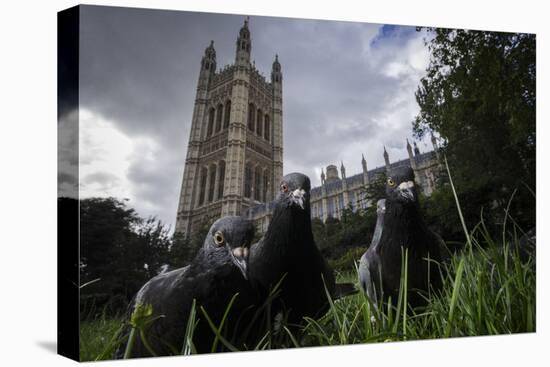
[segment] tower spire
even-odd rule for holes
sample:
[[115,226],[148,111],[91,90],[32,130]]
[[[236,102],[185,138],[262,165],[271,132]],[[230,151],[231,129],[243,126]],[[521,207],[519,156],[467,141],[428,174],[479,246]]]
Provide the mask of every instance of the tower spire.
[[369,180],[367,167],[367,163],[363,153],[362,154],[362,161],[361,159],[363,178],[363,184],[365,184],[365,185],[369,183]]
[[275,54],[275,59],[272,65],[272,69],[271,78],[272,83],[280,83],[282,82],[282,78],[281,65],[278,59],[278,54]]
[[387,151],[386,150],[385,145],[384,147],[384,154],[383,152],[385,162],[386,170],[387,171],[389,171],[390,165],[389,156]]
[[416,169],[416,163],[412,150],[412,148],[407,137],[406,142],[406,147],[408,154],[410,162],[411,167],[414,169]]
[[415,156],[420,155],[420,151],[418,147],[416,142],[414,142],[414,152]]
[[236,65],[244,66],[248,66],[250,64],[251,46],[251,40],[249,28],[249,17],[247,16],[244,21],[244,23],[240,30],[236,45]]

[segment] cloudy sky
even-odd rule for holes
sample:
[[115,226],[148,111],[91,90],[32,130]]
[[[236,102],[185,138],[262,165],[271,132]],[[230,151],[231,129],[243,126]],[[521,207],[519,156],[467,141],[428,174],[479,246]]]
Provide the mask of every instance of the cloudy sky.
[[[80,57],[80,186],[82,197],[111,196],[130,199],[129,204],[145,216],[154,215],[173,227],[177,207],[200,60],[211,39],[215,42],[218,68],[234,62],[236,37],[244,19],[244,15],[231,15],[100,7],[84,7],[81,14]],[[416,32],[414,27],[253,16],[249,19],[252,41],[252,57],[258,69],[268,78],[276,52],[283,67],[284,172],[299,171],[309,175],[314,186],[318,186],[321,167],[343,161],[349,176],[361,171],[361,153],[365,154],[369,168],[383,165],[382,151],[385,144],[392,161],[406,157],[405,138],[411,137],[411,122],[418,110],[413,93],[427,66],[429,55],[423,41],[425,34]],[[422,152],[431,148],[422,141],[419,145]]]

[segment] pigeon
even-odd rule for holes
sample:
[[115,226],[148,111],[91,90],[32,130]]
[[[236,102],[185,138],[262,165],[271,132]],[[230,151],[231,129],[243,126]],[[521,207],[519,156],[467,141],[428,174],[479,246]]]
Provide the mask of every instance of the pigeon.
[[[360,260],[358,275],[361,289],[366,293],[368,298],[372,301],[374,305],[377,305],[379,296],[381,292],[379,274],[380,276],[380,259],[378,253],[378,247],[382,233],[384,222],[384,217],[386,209],[385,204],[385,199],[381,199],[377,201],[377,220],[374,232],[370,246],[362,256]],[[371,274],[376,275],[371,279]]]
[[360,261],[360,284],[374,304],[383,299],[391,298],[393,303],[397,302],[401,280],[401,271],[405,253],[407,254],[407,276],[408,302],[413,307],[425,304],[426,300],[425,294],[431,289],[436,290],[440,289],[442,281],[440,265],[449,258],[449,253],[442,239],[428,228],[423,219],[420,212],[414,177],[414,171],[409,167],[400,167],[391,171],[388,175],[386,186],[386,200],[378,202],[377,212],[378,216],[375,231],[371,245]]
[[352,284],[346,284],[336,285],[334,275],[332,270],[320,252],[314,240],[311,223],[310,198],[310,180],[306,175],[299,173],[290,173],[283,177],[274,206],[272,218],[265,234],[260,241],[251,247],[250,264],[250,281],[264,296],[280,282],[280,293],[276,304],[272,308],[274,315],[284,311],[290,324],[299,324],[304,317],[316,318],[327,312],[329,305],[327,292],[334,298],[353,293],[355,289]]
[[[255,228],[251,221],[235,216],[228,216],[217,220],[209,230],[203,244],[195,258],[188,266],[160,274],[148,281],[139,291],[130,305],[131,312],[139,305],[152,305],[151,323],[145,329],[146,341],[150,346],[145,345],[138,335],[131,349],[130,357],[160,356],[180,353],[183,345],[187,324],[194,299],[196,303],[196,317],[199,321],[193,333],[193,343],[198,353],[210,351],[215,335],[201,311],[202,306],[217,328],[229,303],[234,295],[238,293],[226,323],[230,332],[233,327],[232,322],[236,320],[256,302],[256,296],[248,281],[248,258],[250,245],[254,236]],[[119,348],[114,357],[122,358],[126,348]]]

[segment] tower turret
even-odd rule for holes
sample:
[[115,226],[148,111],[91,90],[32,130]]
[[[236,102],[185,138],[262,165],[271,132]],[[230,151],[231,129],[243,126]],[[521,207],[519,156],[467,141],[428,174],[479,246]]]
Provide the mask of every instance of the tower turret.
[[383,154],[385,162],[386,170],[388,172],[389,172],[390,166],[389,156],[386,150],[385,145],[384,148],[384,152]]
[[238,66],[249,66],[250,62],[251,48],[251,41],[250,32],[248,26],[249,18],[247,17],[244,22],[244,24],[240,30],[236,45],[236,60],[235,64]]
[[278,55],[276,53],[275,58],[275,59],[272,65],[272,69],[271,78],[272,83],[282,83],[282,79],[281,64],[280,64],[278,59]]
[[348,186],[347,182],[345,168],[342,160],[341,162],[340,170],[341,174],[342,186],[343,194],[341,198],[339,198],[339,201],[343,199],[342,208],[348,208],[349,198]]
[[345,180],[346,177],[345,168],[343,164],[343,161],[341,161],[341,165],[340,169],[342,180]]
[[416,156],[420,155],[420,152],[416,142],[414,142],[414,155]]
[[414,169],[416,168],[416,163],[412,150],[412,148],[407,138],[406,140],[406,147],[408,154],[410,162],[411,167]]
[[367,163],[365,159],[364,154],[362,154],[362,161],[361,159],[363,178],[363,184],[366,185],[369,183],[368,171],[367,167]]
[[205,52],[201,60],[201,68],[199,76],[199,88],[207,88],[209,81],[211,77],[215,72],[216,68],[216,52],[214,46],[214,42],[212,39],[209,46],[205,50]]
[[282,178],[283,174],[283,103],[282,80],[281,64],[279,62],[277,54],[272,66],[271,80],[272,94],[272,115],[273,123],[272,127],[273,137],[272,145],[273,153],[273,167],[274,177]]

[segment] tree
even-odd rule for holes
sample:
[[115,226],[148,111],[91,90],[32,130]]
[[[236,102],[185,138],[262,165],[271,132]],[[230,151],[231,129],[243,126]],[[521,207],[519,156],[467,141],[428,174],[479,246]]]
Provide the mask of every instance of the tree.
[[376,202],[380,199],[385,198],[386,194],[386,185],[387,177],[385,172],[376,175],[373,180],[369,184],[364,186],[363,191],[363,196],[364,198],[370,206],[374,206],[376,209]]
[[426,76],[422,78],[416,93],[420,111],[413,124],[413,131],[418,138],[434,132],[439,136],[442,143],[442,152],[446,155],[466,218],[471,226],[479,221],[480,207],[498,209],[492,211],[495,221],[499,220],[497,213],[501,213],[513,191],[518,190],[513,206],[516,219],[524,225],[533,225],[535,220],[534,200],[535,182],[535,156],[536,148],[535,125],[535,35],[511,33],[429,28],[428,33],[433,37],[426,41],[431,57]]
[[139,289],[146,281],[159,273],[168,260],[168,250],[172,244],[168,231],[161,222],[153,218],[143,219],[131,208],[127,207],[126,201],[121,201],[114,198],[92,198],[80,200],[80,284],[92,282],[81,289],[81,304],[83,309],[92,306],[99,312],[106,305],[111,306],[111,311],[116,312],[122,310]]

